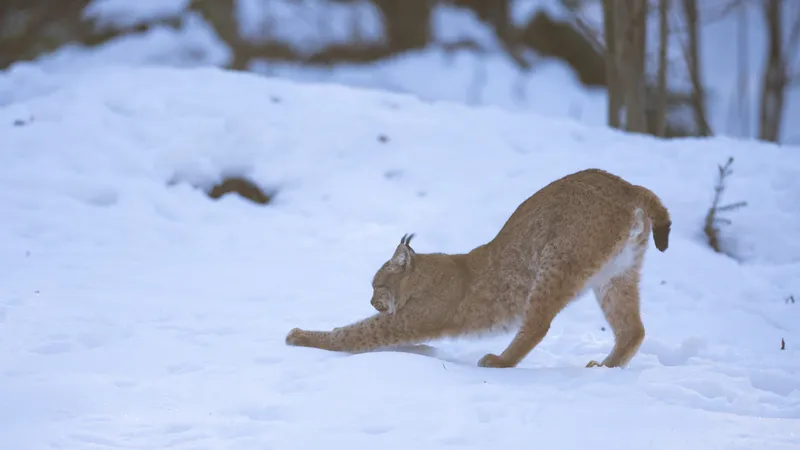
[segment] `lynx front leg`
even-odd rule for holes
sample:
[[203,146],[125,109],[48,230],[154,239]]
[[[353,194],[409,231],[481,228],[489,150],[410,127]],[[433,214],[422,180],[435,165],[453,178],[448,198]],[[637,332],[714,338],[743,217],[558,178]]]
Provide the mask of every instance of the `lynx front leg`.
[[[552,321],[575,294],[573,289],[565,289],[560,287],[556,289],[551,288],[552,282],[548,284],[542,283],[534,290],[529,299],[529,305],[522,326],[506,349],[500,355],[488,354],[481,358],[477,364],[481,367],[504,368],[514,367],[534,348],[543,340],[549,330]],[[550,281],[546,277],[544,281]]]
[[499,368],[505,368],[514,367],[537,345],[541,342],[549,330],[551,320],[541,317],[537,320],[526,321],[517,333],[507,348],[503,351],[501,355],[487,354],[479,360],[478,366],[482,367]]
[[287,345],[303,347],[319,348],[323,349],[326,347],[329,340],[329,336],[330,332],[320,331],[308,331],[298,328],[294,328],[287,334],[286,341]]
[[615,338],[615,345],[610,354],[600,363],[591,360],[586,367],[617,367],[626,366],[637,352],[644,338],[645,332],[640,315],[639,274],[637,267],[633,267],[621,275],[613,279],[603,287],[594,290],[595,295],[609,324],[613,331]]
[[290,331],[286,338],[287,345],[310,347],[333,351],[342,351],[354,353],[372,351],[380,348],[411,344],[437,337],[437,333],[433,330],[426,330],[414,324],[401,315],[377,314],[344,327],[336,328],[332,331],[307,331],[296,328]]

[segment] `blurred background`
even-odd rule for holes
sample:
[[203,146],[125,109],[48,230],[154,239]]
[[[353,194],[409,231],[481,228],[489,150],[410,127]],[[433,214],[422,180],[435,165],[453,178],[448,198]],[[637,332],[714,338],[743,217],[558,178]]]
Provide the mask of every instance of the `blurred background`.
[[0,106],[24,98],[40,72],[79,73],[84,70],[111,65],[211,66],[306,82],[330,82],[409,93],[431,101],[443,100],[532,112],[667,137],[724,135],[800,145],[800,0],[52,0],[2,0],[0,8]]

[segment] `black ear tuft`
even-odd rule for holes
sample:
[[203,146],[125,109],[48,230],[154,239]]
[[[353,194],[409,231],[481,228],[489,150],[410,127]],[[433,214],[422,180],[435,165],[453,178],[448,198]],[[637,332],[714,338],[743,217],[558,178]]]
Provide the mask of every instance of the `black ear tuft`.
[[410,244],[411,239],[415,236],[415,233],[411,233],[411,234],[406,233],[401,239],[401,244],[406,245],[404,246],[409,246]]

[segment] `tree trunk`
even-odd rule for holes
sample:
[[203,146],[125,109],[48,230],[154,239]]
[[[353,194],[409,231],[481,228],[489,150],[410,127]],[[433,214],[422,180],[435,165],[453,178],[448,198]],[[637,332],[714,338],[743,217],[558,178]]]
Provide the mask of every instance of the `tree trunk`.
[[646,0],[624,0],[617,2],[614,19],[617,51],[616,68],[620,76],[619,80],[625,108],[625,130],[630,132],[647,133],[645,110],[645,82],[644,75],[646,43],[646,24],[647,4]]
[[749,71],[750,67],[749,60],[749,43],[748,31],[749,27],[747,13],[747,5],[743,3],[738,6],[738,40],[737,49],[739,65],[738,66],[738,83],[737,110],[740,132],[742,137],[751,138],[751,119],[750,102]]
[[683,7],[687,25],[689,38],[685,56],[688,68],[690,79],[693,86],[692,93],[692,102],[695,118],[700,136],[712,136],[712,131],[708,122],[705,107],[705,94],[700,70],[699,51],[699,27],[698,12],[696,0],[683,0]]
[[620,90],[619,76],[616,61],[617,57],[615,25],[614,20],[615,12],[615,8],[619,2],[614,0],[603,0],[604,30],[604,37],[606,48],[604,56],[605,60],[607,91],[607,119],[609,127],[621,129],[621,116],[622,102]]
[[667,85],[668,51],[669,23],[668,19],[669,5],[669,0],[659,0],[659,50],[658,63],[657,86],[655,135],[659,137],[665,137],[666,131]]
[[382,11],[388,44],[394,53],[423,48],[430,42],[430,24],[431,4],[426,0],[406,0],[402,1],[390,0],[374,0],[375,5]]
[[787,82],[786,64],[783,57],[782,42],[781,11],[781,0],[764,0],[764,12],[765,24],[768,38],[767,47],[767,57],[762,80],[762,91],[760,101],[759,130],[759,139],[778,143],[780,132],[785,100],[785,89]]
[[253,52],[249,43],[240,36],[239,25],[236,15],[236,5],[234,0],[194,0],[191,4],[192,9],[198,11],[201,15],[212,27],[220,38],[230,49],[232,57],[227,67],[233,70],[246,70],[253,57]]

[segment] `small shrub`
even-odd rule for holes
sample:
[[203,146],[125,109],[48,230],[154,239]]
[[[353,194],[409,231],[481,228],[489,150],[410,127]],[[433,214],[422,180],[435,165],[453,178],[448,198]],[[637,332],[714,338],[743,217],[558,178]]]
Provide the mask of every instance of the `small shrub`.
[[734,210],[748,205],[743,201],[721,206],[720,205],[722,195],[725,189],[725,181],[733,172],[730,167],[733,162],[733,157],[729,157],[725,165],[718,165],[718,182],[714,189],[715,191],[713,202],[707,213],[705,221],[704,231],[707,237],[709,246],[716,252],[722,253],[719,236],[719,224],[731,224],[730,220],[719,216],[719,212],[725,212]]

